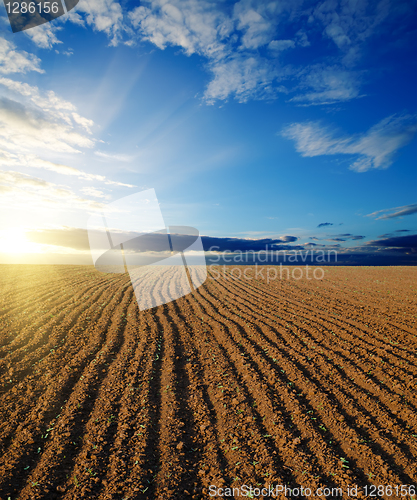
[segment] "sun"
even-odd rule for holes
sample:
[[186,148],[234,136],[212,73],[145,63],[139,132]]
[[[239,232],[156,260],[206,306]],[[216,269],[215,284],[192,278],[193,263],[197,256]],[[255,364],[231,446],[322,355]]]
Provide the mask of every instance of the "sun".
[[42,253],[41,246],[28,240],[26,236],[25,230],[21,228],[9,228],[11,229],[0,230],[0,253],[14,254],[23,254]]

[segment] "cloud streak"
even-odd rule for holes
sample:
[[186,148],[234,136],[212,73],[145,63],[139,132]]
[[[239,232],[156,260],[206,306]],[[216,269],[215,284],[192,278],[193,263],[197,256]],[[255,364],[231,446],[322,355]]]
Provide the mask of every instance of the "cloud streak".
[[76,168],[42,159],[35,155],[14,154],[0,149],[0,166],[17,167],[37,168],[57,173],[63,175],[76,177],[84,180],[101,182],[107,185],[111,185],[132,188],[136,186],[107,179],[105,176],[87,173]]
[[5,148],[12,148],[18,151],[30,151],[36,149],[40,149],[49,151],[71,153],[80,153],[79,148],[90,148],[94,146],[94,141],[83,134],[75,130],[73,125],[64,119],[58,119],[55,112],[35,106],[31,106],[8,98],[2,97],[0,100],[0,145]]
[[67,211],[72,209],[89,210],[99,210],[103,209],[104,205],[96,201],[90,200],[79,196],[69,189],[44,180],[39,178],[30,176],[20,172],[0,170],[0,191],[2,192],[1,205],[5,207],[9,210],[12,208],[27,208],[28,204],[33,210],[44,207]]
[[386,169],[393,163],[396,152],[410,142],[417,131],[417,117],[409,115],[393,115],[384,119],[363,134],[348,136],[340,134],[338,136],[330,129],[323,126],[317,122],[295,123],[289,125],[281,132],[282,136],[295,142],[296,151],[305,157],[311,157],[327,155],[348,155],[356,157],[349,168],[356,172],[365,172],[372,169]]
[[367,217],[372,217],[378,220],[382,220],[395,218],[415,214],[417,213],[417,204],[412,204],[408,205],[402,206],[389,209],[383,209],[372,213],[367,215]]
[[300,80],[298,87],[302,92],[289,100],[293,102],[307,105],[325,105],[348,101],[360,97],[360,92],[359,92],[361,81],[360,73],[343,67],[342,65],[333,65],[327,66],[323,64],[312,65],[301,71],[297,74]]

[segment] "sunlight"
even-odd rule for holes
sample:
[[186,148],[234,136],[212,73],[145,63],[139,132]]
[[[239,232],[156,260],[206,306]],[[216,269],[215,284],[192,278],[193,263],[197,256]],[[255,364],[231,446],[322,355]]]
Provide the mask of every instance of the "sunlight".
[[24,229],[20,228],[10,228],[12,229],[0,230],[0,253],[15,254],[23,254],[42,253],[42,246],[36,243],[31,242],[26,238],[26,234]]

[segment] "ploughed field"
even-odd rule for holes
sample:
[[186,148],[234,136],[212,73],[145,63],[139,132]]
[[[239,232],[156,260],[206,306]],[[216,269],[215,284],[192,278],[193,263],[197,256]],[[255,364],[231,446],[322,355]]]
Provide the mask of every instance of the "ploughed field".
[[[88,266],[0,266],[0,499],[129,499],[220,498],[228,487],[284,485],[291,489],[309,488],[313,494],[320,488],[334,489],[333,498],[347,497],[347,488],[358,485],[358,498],[372,498],[372,485],[383,485],[382,498],[413,498],[411,489],[399,487],[417,482],[417,309],[416,305],[417,269],[408,267],[325,267],[323,279],[268,279],[249,267],[244,278],[230,277],[231,268],[210,269],[206,283],[187,297],[143,312],[139,311],[128,274],[103,274]],[[307,498],[286,492],[275,498]]]

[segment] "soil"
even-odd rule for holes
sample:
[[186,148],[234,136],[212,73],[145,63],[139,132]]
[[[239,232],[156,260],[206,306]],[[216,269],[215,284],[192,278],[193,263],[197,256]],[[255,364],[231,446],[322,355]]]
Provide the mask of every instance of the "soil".
[[[270,498],[309,498],[299,490],[309,488],[314,499],[319,488],[328,488],[321,498],[414,498],[410,485],[417,483],[417,269],[408,267],[325,267],[323,279],[292,278],[269,281],[252,267],[244,267],[246,279],[230,275],[231,268],[211,268],[207,282],[191,294],[170,303],[140,312],[127,274],[104,274],[86,266],[6,266],[0,266],[0,451],[0,499],[193,499],[224,498],[235,487],[235,499],[244,485],[260,488],[281,485],[289,489]],[[372,496],[373,485],[384,487]],[[358,495],[347,494],[356,484]]]

